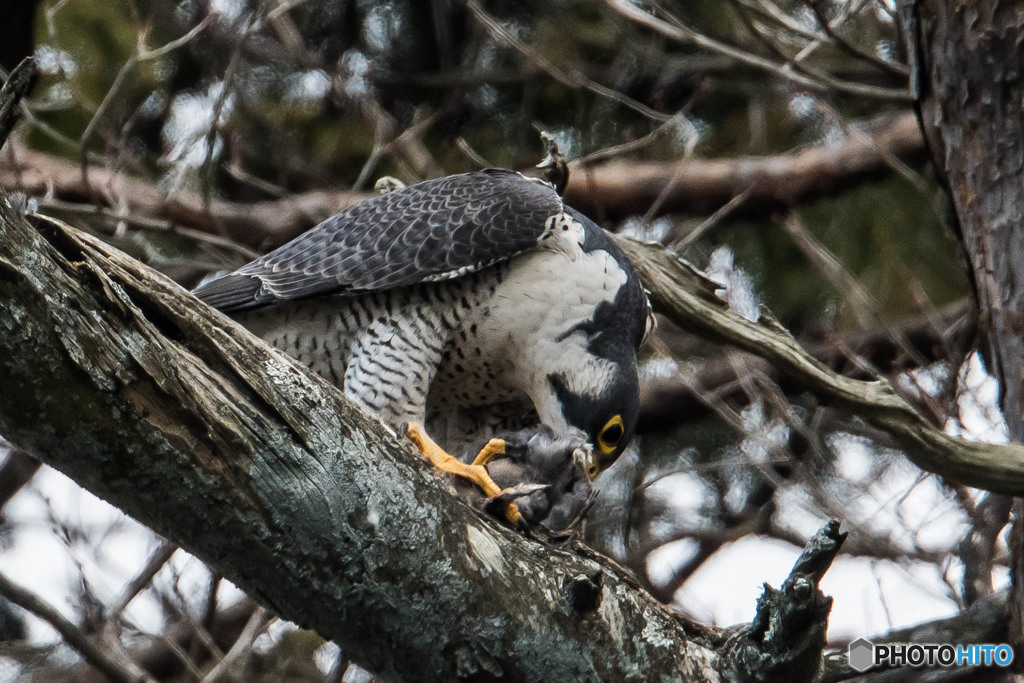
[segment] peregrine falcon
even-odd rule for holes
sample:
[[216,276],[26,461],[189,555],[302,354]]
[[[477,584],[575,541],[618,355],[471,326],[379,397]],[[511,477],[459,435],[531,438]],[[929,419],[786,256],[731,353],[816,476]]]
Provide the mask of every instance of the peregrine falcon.
[[[324,375],[367,412],[395,427],[405,424],[411,440],[439,467],[476,481],[489,496],[501,492],[482,466],[505,454],[503,441],[493,438],[471,465],[462,463],[445,452],[487,436],[542,423],[560,434],[576,434],[592,445],[584,468],[591,480],[616,460],[631,438],[639,411],[636,353],[653,320],[647,298],[628,259],[598,225],[565,204],[551,185],[508,170],[490,169],[425,181],[376,196],[337,214],[287,244],[226,275],[197,287],[195,294],[210,305],[227,312],[260,337]],[[515,523],[519,514],[511,504],[507,516]]]

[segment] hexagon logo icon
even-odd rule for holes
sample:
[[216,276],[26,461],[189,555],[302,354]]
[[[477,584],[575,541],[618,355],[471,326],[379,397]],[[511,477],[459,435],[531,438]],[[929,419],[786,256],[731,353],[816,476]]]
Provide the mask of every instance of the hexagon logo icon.
[[864,638],[860,638],[850,643],[848,650],[848,660],[850,667],[859,672],[863,672],[870,668],[874,665],[874,646],[872,642]]

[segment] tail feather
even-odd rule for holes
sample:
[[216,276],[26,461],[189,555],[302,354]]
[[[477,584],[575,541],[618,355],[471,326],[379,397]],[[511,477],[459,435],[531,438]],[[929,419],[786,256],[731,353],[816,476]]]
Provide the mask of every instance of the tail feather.
[[203,284],[192,291],[194,295],[209,305],[223,311],[232,311],[255,307],[263,304],[263,298],[260,294],[262,287],[262,281],[258,277],[236,273],[231,273]]

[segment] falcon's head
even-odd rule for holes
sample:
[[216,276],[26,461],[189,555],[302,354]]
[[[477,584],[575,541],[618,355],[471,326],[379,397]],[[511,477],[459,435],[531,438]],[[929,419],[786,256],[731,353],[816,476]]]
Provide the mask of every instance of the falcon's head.
[[[552,373],[548,379],[566,426],[582,432],[593,447],[593,453],[585,468],[591,480],[613,464],[625,449],[633,435],[639,411],[638,382],[635,361],[631,357],[622,359],[622,365],[616,365],[612,360],[592,378],[584,378],[577,374]],[[597,379],[596,383],[580,389],[579,382],[585,379]]]
[[538,406],[544,422],[580,431],[593,447],[593,456],[587,464],[587,475],[593,479],[617,460],[632,438],[639,414],[639,386],[636,357],[638,350],[655,323],[647,296],[627,258],[610,237],[588,219],[573,212],[586,228],[585,251],[604,250],[613,258],[624,277],[613,298],[598,305],[589,320],[564,333],[563,339],[574,337],[578,343],[566,345],[569,351],[563,359],[564,370],[548,373],[547,380],[550,396]]

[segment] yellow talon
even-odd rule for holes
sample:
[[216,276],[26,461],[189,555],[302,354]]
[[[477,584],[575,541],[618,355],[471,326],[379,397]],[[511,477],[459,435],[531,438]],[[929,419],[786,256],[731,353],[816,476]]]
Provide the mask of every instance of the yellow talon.
[[481,450],[475,458],[472,464],[475,466],[483,466],[494,460],[505,456],[505,440],[496,438],[490,440]]
[[[492,479],[484,466],[493,460],[505,456],[505,442],[501,439],[491,439],[475,458],[472,464],[466,464],[449,454],[428,436],[422,427],[410,422],[406,427],[406,435],[435,467],[445,472],[471,480],[479,487],[488,498],[493,498],[501,494],[502,490]],[[506,505],[505,514],[508,521],[518,528],[523,524],[522,515],[513,501]]]

